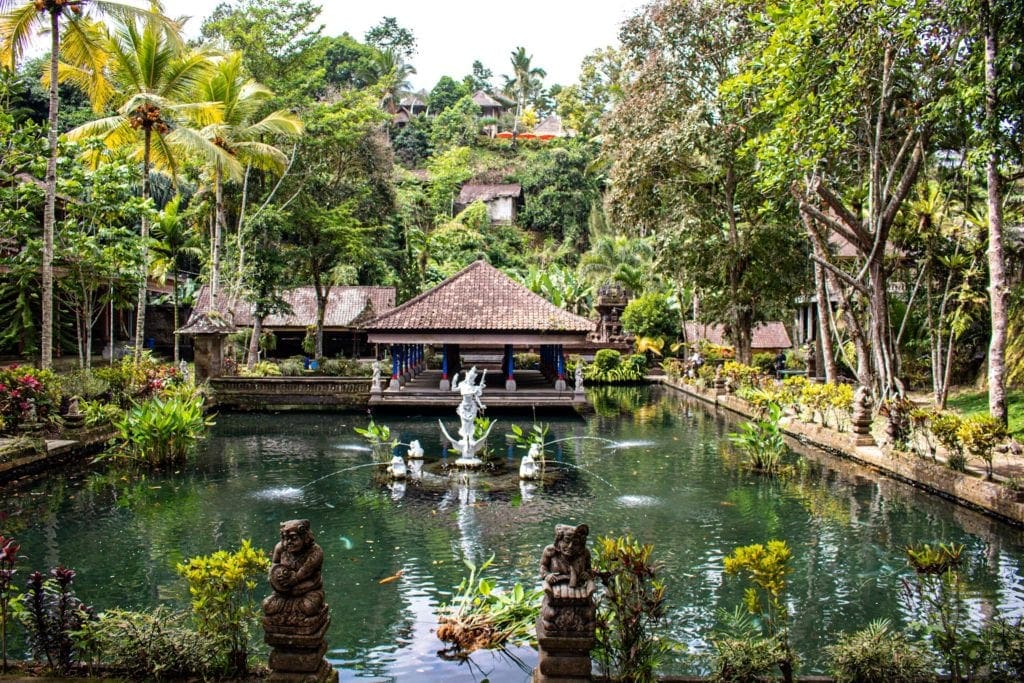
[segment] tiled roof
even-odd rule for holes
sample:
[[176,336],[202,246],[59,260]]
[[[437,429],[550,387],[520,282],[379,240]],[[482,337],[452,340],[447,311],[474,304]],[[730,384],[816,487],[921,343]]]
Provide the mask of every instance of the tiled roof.
[[235,331],[235,326],[225,318],[216,312],[204,313],[198,314],[193,314],[190,319],[187,325],[177,330],[178,334],[229,334]]
[[498,101],[482,90],[477,90],[472,96],[472,101],[482,108],[500,108],[504,106],[502,103]]
[[557,114],[552,114],[535,126],[532,132],[537,136],[548,135],[553,135],[557,137],[564,137],[569,135],[569,130],[564,127],[562,120]]
[[365,328],[371,331],[444,331],[567,332],[590,333],[594,328],[593,322],[557,307],[482,260],[478,260],[444,282],[365,324]]
[[[365,321],[393,308],[395,304],[396,292],[394,287],[360,286],[332,286],[328,297],[324,323],[325,328],[343,328],[358,327]],[[290,288],[283,293],[283,298],[292,306],[292,314],[273,314],[264,320],[264,328],[303,328],[316,323],[316,298],[314,286]],[[218,313],[233,322],[236,326],[247,327],[253,324],[251,305],[243,301],[230,301],[223,297],[218,299]],[[192,318],[209,311],[209,286],[203,285],[200,289]]]
[[522,193],[522,187],[518,184],[466,184],[462,186],[457,203],[462,204],[469,204],[479,200],[485,202],[504,197],[519,197]]
[[[756,324],[752,331],[752,349],[768,349],[789,348],[793,345],[784,324],[777,321]],[[685,320],[684,324],[686,340],[691,343],[699,339],[704,339],[717,345],[727,345],[730,343],[725,338],[723,325],[717,324],[706,324]]]

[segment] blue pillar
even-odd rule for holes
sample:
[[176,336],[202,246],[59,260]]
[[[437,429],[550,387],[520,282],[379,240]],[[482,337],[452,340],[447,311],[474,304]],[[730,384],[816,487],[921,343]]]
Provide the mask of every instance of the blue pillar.
[[514,380],[514,363],[513,346],[510,344],[505,344],[505,354],[507,358],[507,380]]
[[390,348],[392,363],[392,378],[397,379],[400,372],[400,353],[398,345],[392,344]]
[[442,360],[441,365],[442,375],[442,379],[448,379],[448,352],[449,348],[447,343],[442,346]]

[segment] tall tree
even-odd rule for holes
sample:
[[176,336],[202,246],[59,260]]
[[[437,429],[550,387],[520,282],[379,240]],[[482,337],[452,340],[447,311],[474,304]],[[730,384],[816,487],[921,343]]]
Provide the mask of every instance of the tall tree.
[[383,52],[392,52],[403,61],[409,61],[416,52],[416,40],[412,31],[401,26],[397,22],[396,18],[384,16],[379,23],[368,30],[364,37],[365,42]]
[[[212,68],[210,56],[205,50],[185,50],[174,31],[150,18],[140,21],[129,21],[110,33],[106,45],[110,59],[101,82],[90,89],[90,94],[98,108],[116,104],[117,114],[84,124],[68,133],[68,139],[78,140],[96,137],[102,140],[106,147],[122,153],[126,151],[141,163],[142,173],[141,197],[147,200],[150,195],[150,171],[154,166],[175,176],[186,157],[198,158],[212,165],[218,163],[235,174],[239,173],[239,162],[188,125],[194,117],[217,119],[222,116],[220,104],[195,101],[196,89]],[[141,221],[142,250],[141,283],[138,294],[135,336],[135,359],[141,356],[144,338],[149,262],[149,220],[144,215]],[[102,159],[102,152],[90,151],[86,156],[98,164]],[[73,69],[68,69],[67,78],[82,77]]]
[[180,293],[183,285],[180,268],[182,261],[185,257],[199,258],[202,254],[201,241],[193,223],[189,219],[183,208],[181,195],[176,195],[161,209],[152,226],[153,241],[150,246],[153,255],[150,274],[164,282],[169,274],[173,282],[172,298],[174,337],[173,360],[176,365],[180,357],[179,336],[176,331],[179,327]]
[[539,95],[543,89],[543,79],[548,75],[544,69],[532,65],[533,55],[527,55],[524,47],[520,46],[510,53],[510,62],[512,69],[512,76],[505,75],[505,92],[513,96],[517,104],[516,119],[516,124],[531,100]]
[[127,22],[143,14],[156,21],[162,9],[158,1],[153,0],[150,12],[124,3],[105,0],[0,0],[0,61],[15,72],[17,63],[32,39],[41,29],[48,30],[50,39],[48,79],[49,89],[47,142],[49,153],[46,169],[41,268],[42,291],[41,299],[40,364],[45,369],[52,363],[53,327],[53,276],[54,236],[58,122],[59,111],[58,66],[62,49],[70,61],[99,67],[103,61],[102,50],[90,19],[107,15]]
[[629,20],[621,32],[625,68],[631,75],[605,127],[605,151],[611,159],[609,205],[616,223],[652,237],[658,245],[659,269],[674,281],[684,282],[700,295],[702,318],[725,326],[741,360],[750,363],[752,332],[756,322],[781,318],[790,308],[801,274],[802,251],[795,226],[795,215],[782,197],[765,194],[756,186],[754,161],[741,151],[757,128],[746,107],[718,95],[720,86],[736,73],[751,28],[742,13],[730,6],[708,0],[667,0],[656,3]]
[[218,61],[210,74],[197,85],[196,101],[217,105],[210,112],[214,117],[198,133],[222,151],[224,156],[231,158],[235,163],[225,164],[220,155],[213,157],[212,176],[215,198],[215,214],[214,235],[211,258],[210,293],[212,303],[220,293],[222,243],[227,227],[223,191],[224,182],[228,179],[242,180],[241,167],[253,168],[281,173],[287,164],[287,156],[267,139],[294,137],[301,134],[303,127],[300,118],[286,110],[277,110],[258,119],[260,110],[273,95],[271,91],[245,75],[241,53],[235,52]]
[[[766,120],[753,145],[759,162],[757,172],[765,187],[791,187],[817,251],[813,258],[823,266],[832,291],[841,298],[844,321],[856,349],[858,382],[885,396],[903,392],[896,370],[894,336],[889,314],[889,279],[893,266],[890,233],[922,169],[963,45],[962,33],[943,22],[944,4],[938,0],[839,0],[780,2],[749,2],[758,31],[755,51],[729,86],[737,101],[753,103],[755,113]],[[856,255],[852,273],[833,256],[835,244],[847,243]]]

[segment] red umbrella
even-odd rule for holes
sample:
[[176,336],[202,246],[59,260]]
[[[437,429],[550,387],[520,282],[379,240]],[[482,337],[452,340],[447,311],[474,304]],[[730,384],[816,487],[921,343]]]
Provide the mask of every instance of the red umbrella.
[[518,137],[521,139],[536,139],[537,136],[532,133],[520,133]]
[[497,133],[496,137],[502,139],[510,139],[513,137],[513,133],[508,131],[504,131]]

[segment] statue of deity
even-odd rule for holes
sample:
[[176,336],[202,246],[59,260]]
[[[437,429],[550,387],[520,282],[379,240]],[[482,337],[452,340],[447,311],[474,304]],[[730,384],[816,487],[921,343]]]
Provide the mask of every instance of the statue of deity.
[[571,588],[585,587],[592,579],[591,556],[586,544],[589,528],[586,524],[575,526],[560,524],[555,527],[555,542],[544,549],[541,560],[541,577],[547,586],[565,583]]

